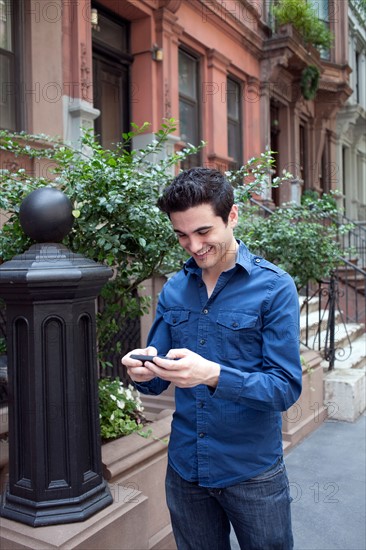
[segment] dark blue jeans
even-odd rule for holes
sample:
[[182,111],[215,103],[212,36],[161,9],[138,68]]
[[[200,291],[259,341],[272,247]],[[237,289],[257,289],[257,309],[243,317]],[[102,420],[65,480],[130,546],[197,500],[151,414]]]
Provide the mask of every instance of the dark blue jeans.
[[284,463],[281,458],[275,465],[256,477],[223,489],[206,488],[184,480],[168,465],[166,481],[166,493],[175,539],[179,550],[230,550],[230,522],[233,527],[240,546],[241,550],[292,550],[293,544],[291,521],[289,485]]

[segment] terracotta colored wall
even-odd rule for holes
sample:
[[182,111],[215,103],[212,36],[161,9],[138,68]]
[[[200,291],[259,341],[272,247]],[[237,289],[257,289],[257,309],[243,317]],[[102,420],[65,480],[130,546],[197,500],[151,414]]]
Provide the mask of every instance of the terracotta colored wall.
[[[171,3],[168,8],[157,8],[161,5],[166,6],[170,3],[146,2],[115,2],[104,0],[103,5],[129,20],[131,25],[131,52],[135,58],[131,68],[131,120],[140,125],[146,121],[152,122],[151,130],[157,130],[165,116],[179,119],[178,82],[178,46],[185,45],[200,57],[200,70],[201,136],[208,143],[203,154],[204,162],[213,161],[227,163],[227,127],[226,78],[229,73],[248,86],[249,77],[252,88],[248,96],[248,88],[244,86],[242,99],[244,158],[257,154],[260,150],[259,105],[259,84],[253,89],[253,79],[259,83],[259,61],[253,54],[241,47],[244,26],[248,26],[248,31],[253,42],[253,22],[240,11],[229,23],[222,13],[208,13],[199,2],[186,1]],[[155,43],[163,49],[163,62],[152,61],[151,49]],[[231,9],[234,15],[238,2],[232,2]]]
[[63,93],[62,56],[62,15],[61,0],[45,4],[35,0],[31,0],[27,7],[26,12],[30,30],[26,47],[27,57],[26,77],[22,97],[24,98],[28,122],[28,131],[36,133],[43,133],[51,135],[60,135],[60,130],[63,126],[62,117],[62,97]]

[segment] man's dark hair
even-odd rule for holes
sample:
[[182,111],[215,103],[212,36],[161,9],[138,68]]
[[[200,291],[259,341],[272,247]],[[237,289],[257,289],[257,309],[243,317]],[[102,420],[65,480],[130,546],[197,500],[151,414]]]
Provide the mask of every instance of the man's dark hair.
[[173,212],[180,212],[199,205],[207,203],[211,205],[216,216],[220,216],[226,224],[227,223],[230,211],[234,203],[234,195],[233,188],[224,175],[217,170],[213,169],[199,167],[186,170],[177,175],[169,186],[165,188],[162,195],[159,199],[157,204],[160,209],[169,215]]

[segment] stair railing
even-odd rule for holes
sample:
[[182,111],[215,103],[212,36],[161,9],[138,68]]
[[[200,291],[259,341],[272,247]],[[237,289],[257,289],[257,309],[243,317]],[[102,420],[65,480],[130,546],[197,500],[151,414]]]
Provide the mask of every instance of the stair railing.
[[[328,370],[334,370],[335,361],[346,361],[352,355],[352,342],[348,328],[350,323],[360,326],[365,322],[366,311],[365,304],[365,294],[361,293],[366,290],[366,272],[346,260],[342,259],[341,263],[345,262],[350,268],[362,275],[362,289],[359,284],[357,288],[344,281],[344,270],[341,271],[343,277],[339,277],[338,268],[333,271],[328,280],[322,280],[315,284],[308,284],[305,289],[301,311],[305,310],[305,326],[302,332],[301,344],[307,347],[318,351],[328,363]],[[310,323],[310,304],[317,299],[317,323]],[[336,337],[337,329],[341,337],[337,344]]]

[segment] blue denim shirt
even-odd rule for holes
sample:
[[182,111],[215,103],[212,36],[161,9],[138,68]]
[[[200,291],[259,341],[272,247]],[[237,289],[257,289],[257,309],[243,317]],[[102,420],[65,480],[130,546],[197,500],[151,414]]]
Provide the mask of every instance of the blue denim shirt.
[[[176,409],[173,418],[169,447],[169,463],[184,479],[210,487],[225,487],[256,476],[271,466],[282,454],[281,412],[289,408],[300,397],[302,374],[299,350],[299,303],[297,291],[292,278],[280,268],[253,254],[240,242],[235,267],[221,274],[209,299],[201,276],[202,272],[193,259],[188,260],[184,268],[166,283],[160,295],[156,316],[148,338],[148,344],[156,347],[159,354],[165,354],[172,348],[187,348],[221,365],[218,387],[212,388],[202,385],[187,389],[175,388]],[[151,382],[136,384],[141,393],[158,395],[168,387],[169,382],[155,377]]]

